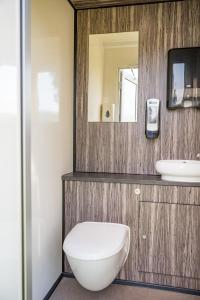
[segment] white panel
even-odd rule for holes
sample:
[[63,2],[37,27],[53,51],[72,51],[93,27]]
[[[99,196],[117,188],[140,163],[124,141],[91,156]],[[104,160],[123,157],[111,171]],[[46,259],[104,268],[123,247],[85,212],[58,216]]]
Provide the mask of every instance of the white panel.
[[53,1],[49,0],[32,0],[32,56],[31,58],[32,70],[32,151],[32,260],[33,300],[37,300],[43,298],[62,271],[61,267],[62,259],[62,194],[61,175],[67,172],[71,172],[73,159],[72,155],[73,135],[73,34],[74,29],[73,26],[74,19],[73,10],[66,0]]
[[22,274],[21,267],[22,263],[21,254],[21,163],[20,158],[21,154],[20,145],[20,61],[20,25],[19,18],[20,0],[0,0],[0,38],[1,42],[0,49],[0,138],[1,142],[0,149],[0,236],[0,299],[5,300],[22,300]]

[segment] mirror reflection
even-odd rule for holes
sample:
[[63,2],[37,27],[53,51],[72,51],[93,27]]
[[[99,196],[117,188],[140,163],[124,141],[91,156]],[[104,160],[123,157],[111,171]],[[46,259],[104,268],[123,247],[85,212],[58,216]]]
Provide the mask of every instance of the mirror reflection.
[[137,122],[137,111],[138,89],[138,44],[139,36],[138,32],[124,32],[122,33],[96,34],[89,36],[89,72],[88,95],[88,122]]

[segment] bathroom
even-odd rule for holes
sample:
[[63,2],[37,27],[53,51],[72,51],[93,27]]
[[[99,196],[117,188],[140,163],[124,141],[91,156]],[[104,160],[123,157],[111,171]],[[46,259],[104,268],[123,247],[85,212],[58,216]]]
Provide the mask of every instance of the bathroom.
[[45,300],[126,299],[187,300],[200,299],[200,137],[199,133],[200,115],[200,73],[200,0],[1,0],[0,5],[0,37],[3,42],[0,48],[0,115],[2,143],[0,149],[1,182],[0,197],[1,263],[0,300]]

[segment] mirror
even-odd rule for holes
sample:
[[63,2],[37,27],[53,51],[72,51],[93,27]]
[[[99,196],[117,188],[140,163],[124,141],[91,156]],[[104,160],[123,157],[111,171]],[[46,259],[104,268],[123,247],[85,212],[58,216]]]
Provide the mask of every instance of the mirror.
[[122,33],[96,34],[89,36],[89,71],[88,94],[88,122],[137,122],[138,81],[138,56],[139,32],[124,32]]

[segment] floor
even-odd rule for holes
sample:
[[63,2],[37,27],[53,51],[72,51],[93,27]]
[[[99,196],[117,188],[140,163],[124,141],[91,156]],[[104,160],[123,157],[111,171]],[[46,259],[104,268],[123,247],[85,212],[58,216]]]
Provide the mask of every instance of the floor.
[[100,292],[91,292],[84,289],[77,283],[75,279],[69,278],[63,278],[50,298],[50,300],[111,300],[109,299],[118,300],[195,300],[200,299],[200,296],[196,296],[178,293],[167,291],[163,291],[155,289],[145,288],[143,287],[129,286],[114,284],[104,290]]

